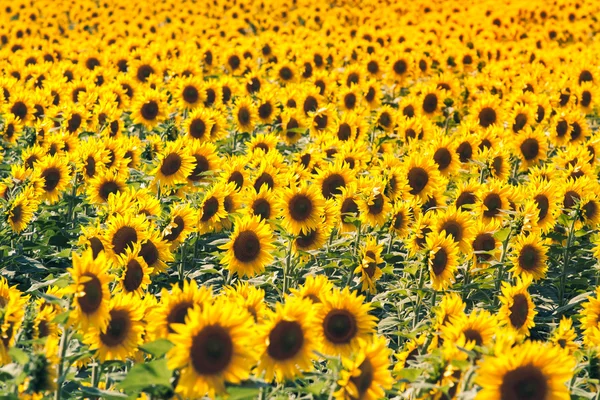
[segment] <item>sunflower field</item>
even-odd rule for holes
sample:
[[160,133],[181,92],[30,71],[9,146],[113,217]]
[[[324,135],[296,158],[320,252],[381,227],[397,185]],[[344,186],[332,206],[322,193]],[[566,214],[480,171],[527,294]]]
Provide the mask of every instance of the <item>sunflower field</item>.
[[600,2],[593,0],[290,0],[1,0],[0,11],[0,399],[422,399],[545,400],[600,399]]

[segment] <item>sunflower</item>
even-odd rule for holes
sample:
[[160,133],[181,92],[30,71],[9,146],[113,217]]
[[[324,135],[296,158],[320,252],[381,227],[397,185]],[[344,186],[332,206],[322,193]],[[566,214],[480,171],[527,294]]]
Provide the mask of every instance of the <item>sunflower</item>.
[[214,185],[207,191],[198,208],[198,221],[197,225],[199,233],[205,233],[213,231],[217,231],[221,229],[220,221],[227,217],[227,212],[225,209],[225,202],[224,193],[222,193],[223,185],[218,183]]
[[508,399],[520,400],[531,399],[544,399],[549,398],[556,399],[569,398],[569,391],[565,383],[572,379],[576,360],[558,346],[547,343],[527,341],[493,356],[486,356],[481,363],[477,375],[476,382],[482,389],[478,394],[478,398],[485,400]]
[[535,327],[534,318],[537,312],[530,296],[528,292],[528,288],[531,283],[531,277],[526,276],[522,278],[518,277],[514,286],[506,282],[503,282],[502,289],[502,294],[499,298],[502,305],[498,313],[498,320],[501,325],[505,325],[515,330],[521,335],[528,336],[530,328]]
[[452,237],[444,231],[439,233],[434,232],[426,237],[426,248],[428,252],[428,266],[431,280],[434,290],[445,290],[454,280],[454,276],[458,262],[458,247]]
[[145,261],[149,268],[152,268],[154,274],[155,273],[164,272],[167,268],[166,262],[173,261],[173,256],[170,250],[169,244],[158,231],[152,229],[147,232],[145,240],[140,241],[140,249],[139,254]]
[[343,369],[340,374],[340,379],[338,382],[340,389],[333,394],[336,400],[351,400],[355,399],[368,400],[372,400],[384,398],[386,390],[391,388],[394,382],[392,375],[389,369],[390,365],[389,358],[391,351],[388,349],[385,338],[381,336],[374,336],[370,342],[361,341],[358,352],[350,358],[344,358],[342,361]]
[[538,209],[537,224],[538,228],[543,232],[546,233],[554,228],[556,215],[558,211],[558,207],[556,191],[554,190],[554,185],[547,181],[540,179],[532,179],[532,183],[527,190],[527,197],[532,198],[535,202]]
[[509,209],[509,202],[508,198],[510,189],[500,181],[492,179],[480,188],[477,194],[478,199],[476,209],[481,218],[484,222],[497,221],[501,221],[505,215],[505,211]]
[[236,128],[238,132],[244,132],[251,133],[253,130],[255,125],[258,121],[258,117],[257,113],[256,108],[250,99],[246,97],[242,97],[237,100],[233,109],[232,114],[234,117],[234,121]]
[[441,330],[443,326],[448,326],[452,319],[465,317],[465,309],[466,305],[461,298],[459,294],[450,292],[452,293],[447,293],[443,296],[437,309],[435,312],[435,325],[437,330]]
[[316,185],[310,185],[303,183],[298,187],[294,187],[282,189],[281,196],[278,202],[278,207],[283,218],[283,225],[288,232],[294,235],[302,233],[308,234],[309,230],[317,228],[321,222],[321,218],[324,212],[325,201],[318,191]]
[[422,250],[426,247],[426,237],[432,233],[433,226],[433,222],[431,214],[420,214],[420,213],[415,216],[413,227],[413,231],[408,244],[409,255],[412,257],[417,253]]
[[0,131],[0,136],[7,142],[13,145],[15,145],[21,136],[24,127],[22,121],[17,116],[16,118],[13,114],[9,114],[5,116],[2,127]]
[[447,235],[451,237],[453,241],[457,243],[463,253],[468,253],[473,235],[474,222],[470,213],[457,208],[454,206],[449,206],[448,208],[439,211],[435,218],[436,229],[435,230],[440,233],[444,231]]
[[108,325],[110,304],[110,298],[109,283],[114,279],[108,272],[111,266],[110,262],[105,256],[105,252],[100,252],[94,257],[91,249],[87,249],[80,255],[73,253],[73,267],[68,269],[73,281],[69,288],[68,292],[75,294],[74,308],[70,315],[71,320],[77,324],[81,325],[84,329],[92,326],[102,330]]
[[32,220],[35,212],[36,212],[39,206],[39,202],[32,188],[29,187],[15,197],[8,211],[7,220],[13,232],[18,233],[22,232]]
[[501,242],[496,238],[495,234],[498,230],[498,224],[493,222],[486,223],[479,221],[474,229],[473,238],[471,242],[472,256],[474,262],[476,266],[482,266],[483,263],[488,263],[497,259],[499,255],[499,249],[501,246]]
[[308,252],[308,251],[321,249],[325,245],[331,234],[331,227],[324,223],[315,228],[310,229],[306,232],[302,232],[293,239],[292,250],[295,254],[299,251]]
[[500,106],[499,98],[490,94],[484,94],[472,107],[470,115],[473,121],[483,128],[488,128],[493,125],[500,124],[503,120],[502,108]]
[[273,235],[269,225],[256,216],[244,216],[235,219],[234,226],[234,230],[231,235],[229,242],[219,247],[221,249],[226,251],[221,263],[232,272],[236,272],[241,276],[254,276],[263,271],[266,265],[269,265],[273,260],[272,251],[276,248],[273,244]]
[[247,203],[247,207],[243,209],[246,213],[257,216],[262,220],[269,222],[275,215],[276,207],[276,201],[277,195],[265,185],[263,185],[258,193],[252,188],[247,188],[246,191],[245,196]]
[[172,247],[186,239],[190,234],[196,230],[197,215],[195,210],[188,204],[180,204],[175,206],[171,212],[169,224],[163,229],[163,238],[170,243]]
[[[258,159],[260,160],[260,164],[257,168],[252,175],[252,179],[250,182],[256,191],[260,191],[261,187],[265,185],[272,190],[279,187],[283,184],[282,180],[283,180],[279,169],[271,163],[267,161],[266,157]],[[236,181],[236,188],[238,185]]]
[[124,215],[116,214],[109,217],[106,223],[106,229],[103,235],[102,240],[104,248],[109,258],[118,261],[118,256],[123,255],[128,247],[132,247],[137,243],[142,243],[148,236],[149,224],[144,215],[138,215],[126,214]]
[[354,180],[346,165],[340,162],[336,162],[335,164],[331,165],[324,169],[318,168],[316,169],[317,175],[314,182],[320,189],[322,196],[326,199],[330,199],[341,193],[341,190],[351,184]]
[[380,257],[383,250],[383,243],[378,244],[374,236],[369,236],[361,250],[361,264],[356,267],[353,273],[361,273],[362,291],[371,293],[372,294],[376,293],[376,289],[375,282],[380,279],[383,273],[379,266],[384,265],[384,260]]
[[64,157],[56,155],[52,156],[44,156],[35,166],[34,178],[40,180],[42,185],[43,193],[42,199],[54,204],[58,201],[62,192],[68,187],[70,180],[70,173],[68,165],[68,160]]
[[333,288],[333,283],[324,275],[318,275],[314,276],[310,275],[306,277],[305,283],[296,288],[291,288],[290,290],[293,295],[303,299],[308,299],[313,303],[313,307],[315,307],[322,303],[327,295]]
[[99,141],[88,139],[88,141],[81,144],[78,149],[78,155],[76,164],[78,172],[83,176],[84,180],[90,180],[97,176],[105,167],[109,160],[109,151]]
[[440,173],[444,176],[448,176],[454,174],[460,166],[460,162],[459,157],[452,145],[453,139],[449,136],[444,136],[440,134],[433,142],[430,148],[430,154],[435,162]]
[[143,302],[137,297],[126,294],[117,294],[111,299],[108,314],[108,323],[105,328],[101,328],[94,326],[90,328],[83,338],[83,342],[89,346],[91,350],[96,350],[96,356],[103,362],[109,360],[119,360],[124,361],[133,355],[137,349],[143,342],[142,336],[144,329],[142,319],[144,315]]
[[173,95],[177,102],[180,109],[193,109],[204,103],[205,99],[204,97],[205,93],[202,91],[203,83],[202,78],[192,76],[184,78],[178,80],[176,86],[173,91]]
[[430,116],[434,116],[440,113],[443,105],[443,101],[446,96],[447,92],[443,89],[438,88],[434,85],[428,85],[423,87],[418,101],[421,104],[420,109],[424,115]]
[[364,225],[373,227],[382,226],[386,223],[392,207],[389,199],[383,193],[383,185],[378,180],[374,180],[366,184],[362,185],[362,196],[359,196],[357,202],[361,220]]
[[486,310],[476,310],[467,315],[462,314],[455,317],[450,317],[450,324],[442,326],[441,331],[441,338],[446,343],[458,346],[471,350],[475,346],[485,347],[491,344],[493,336],[495,335],[497,327],[497,321],[495,317]]
[[196,108],[191,112],[186,120],[185,120],[183,128],[187,135],[194,140],[205,142],[211,140],[212,132],[215,122],[212,117],[212,113],[209,109],[201,108]]
[[174,333],[168,337],[175,346],[167,353],[168,365],[169,369],[180,369],[180,376],[175,391],[185,397],[198,398],[207,396],[214,398],[216,393],[222,394],[226,391],[225,382],[237,384],[249,377],[251,367],[256,359],[256,353],[254,349],[253,324],[252,316],[247,312],[240,312],[235,303],[231,303],[225,299],[221,299],[212,304],[206,304],[202,307],[197,306],[192,309],[184,324],[173,324]]
[[510,271],[521,277],[531,278],[537,280],[544,278],[548,270],[547,259],[547,243],[543,240],[539,234],[532,233],[526,236],[522,234],[517,237],[514,242],[514,246],[510,260],[514,264]]
[[403,239],[407,237],[413,222],[414,222],[414,212],[409,202],[399,201],[394,204],[391,213],[391,221],[390,228],[395,234],[398,238]]
[[111,195],[115,195],[123,192],[126,187],[125,179],[116,172],[107,172],[96,174],[96,176],[89,181],[87,192],[89,202],[93,204],[101,204],[106,203]]
[[513,140],[515,150],[515,154],[519,157],[523,164],[524,170],[532,166],[538,164],[539,160],[545,160],[548,149],[547,141],[542,131],[538,129],[534,130],[530,128],[526,128],[517,136]]
[[119,257],[119,261],[118,264],[122,269],[119,281],[119,289],[125,294],[133,294],[141,296],[151,282],[150,275],[153,271],[139,254],[141,245],[137,244],[132,248],[127,248],[125,253]]
[[297,297],[288,297],[284,304],[279,303],[275,304],[275,311],[268,312],[265,322],[259,327],[258,339],[262,355],[259,360],[257,367],[259,371],[265,371],[265,381],[270,382],[274,379],[278,382],[293,379],[301,375],[303,371],[310,371],[313,367],[312,360],[316,359],[315,349],[319,348],[315,333],[317,329],[314,312],[310,300]]
[[29,92],[23,90],[18,92],[16,90],[11,97],[4,102],[3,110],[5,115],[11,114],[15,119],[17,118],[24,124],[29,123],[34,117],[34,106],[30,97]]
[[409,193],[412,196],[425,200],[436,191],[440,190],[440,186],[442,182],[440,174],[434,160],[424,155],[417,153],[411,153],[404,161],[403,169],[410,188]]
[[374,331],[376,320],[374,316],[369,315],[372,305],[368,303],[364,303],[365,297],[352,292],[347,287],[342,290],[336,288],[326,294],[321,298],[322,304],[317,314],[318,333],[323,353],[330,355],[338,355],[347,356],[360,347],[360,340],[367,340]]
[[584,198],[589,194],[589,190],[592,186],[592,181],[586,176],[576,179],[570,177],[562,183],[559,198],[562,198],[562,208],[566,211],[573,209]]
[[[270,134],[258,134],[251,138],[251,139],[247,145],[248,151],[247,149],[248,154],[252,157],[263,157],[268,153],[272,151],[276,150],[276,146],[278,142],[277,136]],[[262,152],[263,154],[258,153]]]
[[228,286],[224,286],[224,294],[233,301],[239,302],[240,306],[246,309],[252,316],[256,323],[261,323],[265,320],[268,309],[265,300],[265,290],[257,287],[247,282],[238,281],[234,287]]
[[572,319],[565,316],[563,316],[558,326],[554,331],[551,336],[550,341],[555,344],[566,350],[570,355],[579,348],[579,344],[575,342],[577,335],[574,328]]
[[131,104],[132,116],[132,121],[137,124],[142,124],[146,129],[151,130],[166,119],[167,115],[167,102],[164,94],[155,90],[146,90],[135,96]]
[[158,159],[158,164],[152,172],[157,182],[161,185],[169,187],[181,183],[185,183],[188,176],[193,172],[196,165],[196,159],[190,153],[190,149],[186,147],[183,140],[180,140],[172,142],[168,142]]
[[148,321],[153,321],[148,326],[148,335],[154,339],[165,338],[169,334],[175,332],[174,327],[175,324],[183,324],[189,312],[196,306],[203,308],[208,305],[212,304],[213,299],[211,287],[199,286],[195,280],[184,280],[183,285],[173,284],[169,290],[165,288],[161,289],[160,296],[160,302],[149,313]]

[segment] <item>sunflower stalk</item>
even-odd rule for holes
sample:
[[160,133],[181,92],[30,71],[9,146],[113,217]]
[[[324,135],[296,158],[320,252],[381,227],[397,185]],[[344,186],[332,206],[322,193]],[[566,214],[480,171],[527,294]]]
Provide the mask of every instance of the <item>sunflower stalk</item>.
[[293,237],[290,237],[288,246],[287,250],[286,261],[283,272],[283,288],[282,293],[284,296],[287,291],[288,287],[288,275],[289,275],[291,271],[292,249],[293,241]]
[[575,215],[572,220],[569,228],[569,232],[563,258],[562,269],[560,277],[559,300],[559,307],[564,306],[565,295],[566,277],[570,262],[570,258],[571,254],[570,250],[573,243],[575,227],[575,224],[577,220],[577,215]]
[[[507,250],[511,235],[512,235],[512,227],[507,235],[502,244],[502,251],[500,261],[498,265],[496,281],[495,286],[495,292],[498,293],[500,289],[503,278],[504,270],[504,262],[507,254]],[[496,300],[496,306],[499,302],[499,298],[497,295]]]
[[428,268],[427,263],[428,262],[425,262],[420,269],[419,280],[417,292],[417,303],[416,303],[412,327],[413,325],[413,329],[416,327],[418,319],[420,312],[422,296],[421,294],[424,283],[425,272],[423,271]]
[[60,400],[61,398],[62,385],[65,378],[63,369],[65,360],[66,353],[68,346],[69,342],[68,337],[70,333],[69,328],[65,325],[61,338],[59,346],[59,358],[57,376],[57,388],[54,397],[55,400]]

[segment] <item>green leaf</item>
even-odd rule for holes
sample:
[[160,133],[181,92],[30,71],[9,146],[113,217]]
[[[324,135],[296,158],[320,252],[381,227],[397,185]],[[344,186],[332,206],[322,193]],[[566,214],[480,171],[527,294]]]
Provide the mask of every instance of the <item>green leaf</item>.
[[101,390],[97,388],[86,386],[80,386],[80,391],[85,395],[92,396],[97,398],[108,399],[108,400],[113,399],[126,399],[130,397],[125,394],[114,391],[105,390]]
[[260,390],[259,388],[247,387],[230,387],[228,390],[229,397],[228,395],[227,398],[229,400],[243,400],[248,399],[248,400],[257,398],[258,393],[259,394]]
[[174,345],[166,339],[159,339],[139,347],[144,351],[148,353],[157,358],[159,358],[166,354]]
[[166,359],[162,359],[134,365],[125,378],[125,379],[118,384],[119,388],[127,392],[139,391],[151,386],[162,386],[171,387],[171,382],[170,384],[172,373],[168,368]]
[[411,382],[415,381],[423,372],[423,370],[422,369],[414,368],[403,368],[399,373],[399,378]]
[[27,353],[20,349],[16,347],[13,347],[9,349],[8,353],[17,363],[22,365],[27,363],[29,360]]
[[502,242],[507,238],[510,233],[511,229],[510,227],[497,231],[495,234],[496,239]]

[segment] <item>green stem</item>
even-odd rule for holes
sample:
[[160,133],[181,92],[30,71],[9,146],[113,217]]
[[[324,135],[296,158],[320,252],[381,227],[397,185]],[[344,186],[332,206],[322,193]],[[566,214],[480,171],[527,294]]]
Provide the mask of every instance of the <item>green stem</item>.
[[357,234],[354,246],[354,255],[356,258],[358,254],[359,244],[360,246],[361,231],[362,225],[360,221],[357,230]]
[[420,313],[421,303],[421,294],[424,283],[424,279],[425,275],[424,270],[428,269],[427,265],[427,261],[425,261],[420,270],[417,297],[417,303],[415,309],[413,321],[413,328],[415,328]]
[[292,249],[293,242],[294,238],[290,236],[287,252],[286,261],[283,272],[283,295],[284,297],[286,293],[288,288],[288,276],[291,271],[290,272],[291,267]]
[[[512,228],[503,242],[502,247],[502,252],[499,264],[498,265],[498,269],[495,287],[496,295],[499,292],[503,278],[504,268],[504,262],[507,252],[508,244],[511,236]],[[496,296],[496,302],[499,302],[499,298],[500,297]]]
[[64,378],[63,373],[64,361],[68,344],[69,328],[64,326],[63,334],[60,341],[59,348],[59,358],[57,378],[57,387],[54,398],[56,400],[61,400],[61,394],[62,386]]
[[180,261],[178,267],[179,280],[183,283],[184,279],[185,265],[185,259],[186,255],[185,251],[186,243],[185,241],[181,244],[180,257]]
[[390,236],[387,249],[387,254],[389,254],[391,250],[393,241],[395,237],[395,232],[393,229],[390,234]]
[[467,298],[468,292],[467,288],[469,283],[470,275],[469,266],[470,268],[470,262],[467,262],[466,267],[465,265],[464,279],[462,291],[462,299],[463,301]]
[[566,246],[564,252],[562,269],[560,279],[559,302],[559,306],[564,306],[565,294],[566,278],[571,256],[570,249],[573,243],[575,227],[574,227],[577,217],[575,216],[572,221],[569,229],[569,233]]

